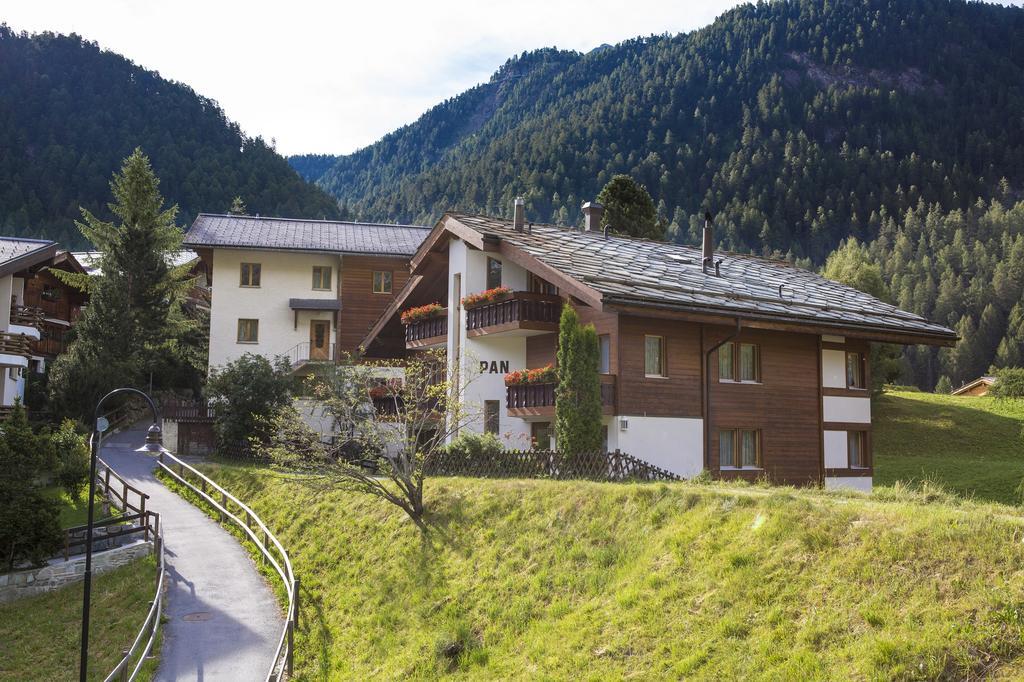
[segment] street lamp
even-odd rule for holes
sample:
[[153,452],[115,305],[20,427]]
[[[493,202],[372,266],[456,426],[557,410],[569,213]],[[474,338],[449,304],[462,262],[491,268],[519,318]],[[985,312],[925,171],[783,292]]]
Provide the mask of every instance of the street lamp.
[[91,592],[91,567],[93,538],[94,500],[96,476],[96,464],[99,451],[99,442],[102,434],[100,423],[102,406],[110,398],[121,393],[128,393],[140,396],[146,400],[153,414],[153,423],[148,429],[145,444],[135,452],[156,453],[162,451],[162,435],[159,412],[153,400],[141,390],[126,387],[116,389],[103,396],[97,404],[94,412],[93,431],[91,446],[86,539],[86,558],[84,580],[80,662],[80,682],[86,682],[87,668],[90,604]]

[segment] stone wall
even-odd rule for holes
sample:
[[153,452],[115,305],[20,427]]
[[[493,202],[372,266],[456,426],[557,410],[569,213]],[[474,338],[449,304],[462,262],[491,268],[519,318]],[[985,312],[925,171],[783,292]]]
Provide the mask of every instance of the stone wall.
[[[84,579],[85,559],[84,553],[68,560],[54,559],[41,568],[23,570],[0,575],[0,604],[9,602],[24,597],[47,592]],[[113,549],[94,553],[92,557],[92,569],[94,575],[102,574],[153,553],[154,542],[140,540]]]

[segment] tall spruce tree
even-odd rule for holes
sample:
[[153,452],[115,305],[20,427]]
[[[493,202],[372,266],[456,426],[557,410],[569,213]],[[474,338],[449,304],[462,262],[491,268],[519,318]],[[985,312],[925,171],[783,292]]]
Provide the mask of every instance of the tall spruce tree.
[[575,309],[570,304],[565,304],[561,313],[557,357],[559,380],[556,395],[556,411],[555,432],[557,449],[561,452],[572,454],[596,453],[602,449],[602,410],[600,390],[599,364],[600,360],[599,340],[593,325],[581,326]]
[[99,274],[88,284],[91,299],[75,329],[75,336],[67,352],[59,357],[51,370],[50,387],[53,408],[63,414],[81,417],[89,415],[92,406],[103,393],[119,386],[140,386],[152,383],[154,387],[193,386],[195,374],[204,366],[205,349],[196,348],[196,322],[183,312],[182,301],[191,282],[186,266],[174,267],[173,256],[181,247],[182,233],[175,223],[177,206],[166,208],[148,158],[137,148],[124,162],[110,184],[114,200],[108,207],[118,222],[103,221],[84,208],[78,228],[100,253]]

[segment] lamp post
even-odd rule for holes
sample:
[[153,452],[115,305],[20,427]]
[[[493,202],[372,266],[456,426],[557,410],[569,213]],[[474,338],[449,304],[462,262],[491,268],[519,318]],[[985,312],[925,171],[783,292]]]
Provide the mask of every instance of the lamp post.
[[80,664],[80,682],[86,682],[88,663],[88,645],[91,587],[91,569],[93,538],[94,502],[96,475],[96,465],[102,433],[99,428],[102,406],[111,397],[124,393],[128,393],[140,396],[146,400],[153,414],[153,422],[147,432],[145,443],[135,452],[160,452],[162,448],[162,435],[159,412],[153,400],[141,390],[126,387],[113,390],[101,398],[95,407],[91,444],[86,540],[86,555],[84,579]]

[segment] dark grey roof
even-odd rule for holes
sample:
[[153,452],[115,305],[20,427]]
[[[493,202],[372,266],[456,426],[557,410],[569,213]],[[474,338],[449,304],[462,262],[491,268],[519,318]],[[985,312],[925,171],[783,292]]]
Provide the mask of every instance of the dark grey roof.
[[400,256],[408,257],[414,254],[428,233],[428,228],[422,226],[394,225],[332,221],[229,215],[199,214],[185,237],[184,246],[192,248],[201,247],[246,248],[278,250],[316,251],[336,253]]
[[289,307],[294,310],[341,310],[341,302],[337,299],[315,298],[311,299],[289,298]]
[[0,237],[0,275],[10,274],[27,267],[35,265],[51,258],[56,254],[57,243],[47,240],[6,237]]
[[675,244],[614,236],[537,224],[521,232],[514,229],[511,221],[479,215],[450,213],[458,222],[481,233],[494,234],[550,266],[598,291],[605,303],[667,308],[769,319],[775,318],[840,327],[873,329],[918,336],[956,340],[955,332],[852,288],[827,279],[815,273],[781,261],[716,251],[716,260],[722,258],[721,277],[701,271],[701,249]]

